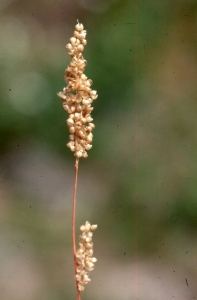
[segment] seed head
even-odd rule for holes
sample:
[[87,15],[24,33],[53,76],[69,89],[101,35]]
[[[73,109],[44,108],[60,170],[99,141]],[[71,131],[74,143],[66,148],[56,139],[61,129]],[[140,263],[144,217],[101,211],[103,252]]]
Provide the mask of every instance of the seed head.
[[93,253],[93,244],[92,239],[93,233],[91,232],[97,229],[97,225],[92,225],[87,221],[86,220],[85,224],[80,227],[81,232],[79,244],[79,248],[76,253],[77,261],[78,259],[76,271],[76,277],[79,292],[84,290],[84,285],[88,283],[88,282],[92,280],[89,278],[89,272],[93,270],[94,269],[94,265],[97,260],[95,257],[92,257]]
[[92,145],[93,136],[92,131],[95,126],[92,122],[93,120],[91,114],[93,107],[91,107],[93,100],[97,99],[98,96],[96,91],[91,89],[92,80],[88,79],[84,72],[85,67],[87,63],[82,54],[82,53],[87,42],[86,39],[86,30],[83,29],[83,24],[78,22],[75,27],[74,36],[70,38],[70,42],[66,46],[72,59],[70,63],[65,71],[64,79],[68,86],[64,88],[62,92],[58,92],[57,94],[62,100],[63,104],[63,108],[68,112],[68,116],[67,123],[70,133],[69,137],[69,141],[67,145],[77,158],[84,157],[84,158],[88,156],[86,150],[91,149]]

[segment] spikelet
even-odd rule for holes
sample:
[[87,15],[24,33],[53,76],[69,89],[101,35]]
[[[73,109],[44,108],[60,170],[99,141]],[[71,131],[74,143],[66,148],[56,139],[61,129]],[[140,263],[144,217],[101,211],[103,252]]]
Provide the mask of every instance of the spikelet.
[[64,77],[65,82],[69,85],[63,89],[63,91],[56,94],[62,99],[63,103],[63,108],[67,111],[69,115],[67,121],[68,128],[70,133],[69,137],[69,141],[67,145],[77,158],[84,157],[85,159],[88,155],[87,150],[91,149],[92,145],[93,136],[92,131],[95,127],[92,121],[91,113],[93,109],[91,106],[92,103],[98,96],[96,91],[91,89],[92,80],[88,79],[84,72],[85,67],[87,63],[82,54],[82,53],[87,42],[86,39],[86,31],[81,23],[77,23],[75,27],[74,36],[70,38],[70,43],[68,43],[66,47],[69,51],[69,55],[70,55],[72,59],[66,70],[65,69],[66,74]]
[[94,265],[97,260],[95,257],[92,257],[93,253],[93,245],[92,238],[93,234],[92,231],[97,229],[97,225],[92,225],[87,221],[86,220],[85,224],[80,227],[81,232],[79,244],[79,248],[76,253],[77,261],[78,261],[76,271],[76,278],[79,292],[84,290],[84,285],[91,281],[90,277],[89,276],[89,272],[93,270],[94,269]]

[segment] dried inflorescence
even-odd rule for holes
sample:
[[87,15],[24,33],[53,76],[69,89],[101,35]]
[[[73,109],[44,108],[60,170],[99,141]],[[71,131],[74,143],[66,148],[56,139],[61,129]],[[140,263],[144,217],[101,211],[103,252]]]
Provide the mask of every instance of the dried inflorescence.
[[69,142],[67,145],[77,158],[84,157],[88,157],[87,150],[91,149],[92,145],[91,145],[93,137],[92,131],[95,127],[92,121],[91,113],[93,109],[91,106],[92,103],[98,96],[96,91],[90,88],[93,82],[83,73],[86,65],[87,61],[83,58],[82,53],[87,42],[86,39],[86,33],[82,24],[79,23],[75,26],[74,37],[70,38],[70,43],[68,43],[66,47],[69,51],[69,55],[71,56],[72,60],[66,70],[66,74],[64,77],[65,82],[69,84],[63,90],[63,92],[59,92],[58,95],[63,101],[63,108],[68,112],[69,116],[67,122],[69,129],[70,134],[69,137]]
[[93,245],[92,238],[93,234],[92,231],[97,229],[97,225],[91,225],[87,220],[85,224],[81,226],[80,229],[82,232],[80,236],[79,247],[79,248],[76,253],[77,260],[76,277],[79,292],[84,290],[84,285],[88,283],[91,279],[89,277],[89,272],[93,270],[94,269],[94,265],[97,260],[95,257],[92,257],[93,253]]

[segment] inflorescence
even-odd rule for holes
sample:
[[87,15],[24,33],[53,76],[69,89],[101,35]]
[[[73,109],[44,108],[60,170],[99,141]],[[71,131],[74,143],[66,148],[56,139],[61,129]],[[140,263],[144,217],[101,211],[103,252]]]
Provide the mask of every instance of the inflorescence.
[[79,244],[79,248],[76,253],[77,260],[76,277],[79,292],[84,290],[84,285],[88,283],[88,282],[92,280],[89,278],[89,272],[93,270],[94,269],[94,265],[97,260],[95,257],[92,257],[93,253],[93,245],[92,238],[93,234],[92,231],[97,229],[97,225],[92,225],[87,221],[86,220],[85,224],[80,227],[81,232]]
[[93,82],[83,73],[86,65],[87,65],[87,61],[83,58],[82,53],[87,42],[86,39],[86,33],[82,24],[78,23],[75,27],[74,36],[70,38],[70,43],[67,44],[66,47],[69,51],[69,55],[71,56],[72,60],[65,71],[66,75],[64,77],[65,82],[69,84],[62,90],[64,91],[58,93],[58,96],[62,99],[63,103],[63,108],[68,112],[69,116],[67,120],[67,124],[70,132],[69,139],[67,145],[77,158],[84,157],[85,159],[88,155],[86,151],[92,148],[92,144],[93,136],[92,131],[95,127],[92,121],[91,113],[93,109],[91,106],[92,103],[98,96],[96,91],[90,88]]

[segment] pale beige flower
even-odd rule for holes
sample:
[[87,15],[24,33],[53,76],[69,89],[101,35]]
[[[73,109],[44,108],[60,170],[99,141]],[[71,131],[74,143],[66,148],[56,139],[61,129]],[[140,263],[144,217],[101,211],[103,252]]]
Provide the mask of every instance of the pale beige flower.
[[70,38],[70,43],[68,43],[66,47],[69,51],[69,55],[71,56],[72,60],[68,66],[66,70],[66,74],[64,77],[65,82],[69,85],[63,89],[63,91],[56,94],[63,100],[63,108],[67,111],[69,115],[67,121],[68,128],[70,133],[69,137],[69,141],[67,145],[77,158],[84,157],[88,157],[87,150],[91,149],[92,145],[93,136],[92,131],[96,126],[92,123],[93,120],[91,114],[93,108],[91,105],[92,103],[98,96],[96,91],[91,89],[92,81],[84,74],[84,70],[87,63],[87,61],[83,58],[82,53],[87,42],[86,39],[86,33],[82,24],[78,23],[75,27],[74,36]]
[[97,225],[92,225],[87,221],[86,220],[85,224],[80,227],[81,232],[79,244],[79,248],[76,253],[77,260],[76,277],[79,292],[84,290],[84,285],[91,281],[90,277],[89,276],[89,272],[93,270],[94,269],[94,265],[97,260],[95,257],[92,257],[93,253],[93,244],[92,239],[93,233],[91,232],[97,229]]

